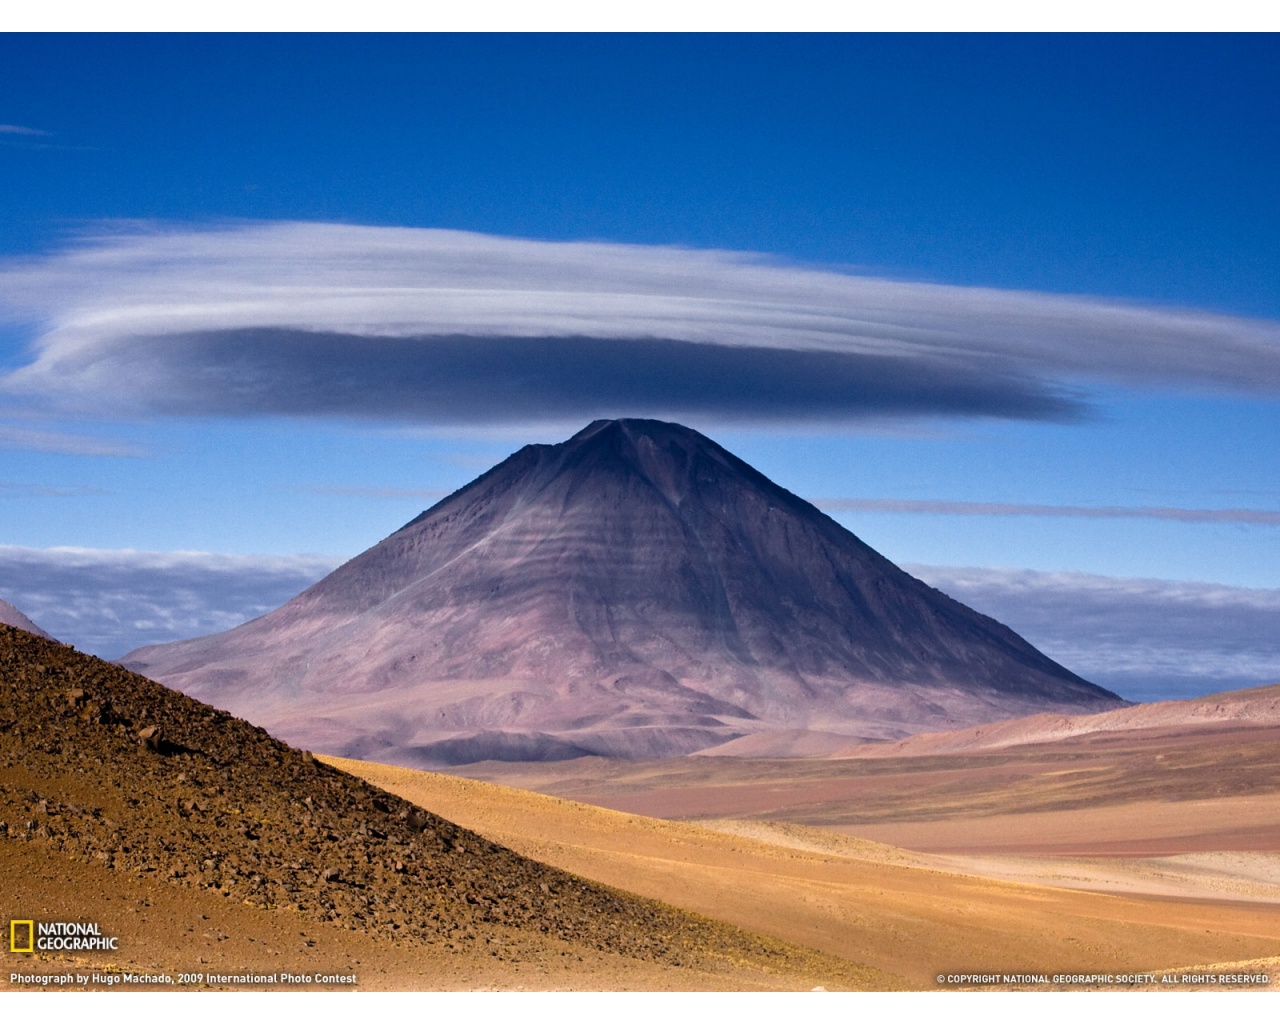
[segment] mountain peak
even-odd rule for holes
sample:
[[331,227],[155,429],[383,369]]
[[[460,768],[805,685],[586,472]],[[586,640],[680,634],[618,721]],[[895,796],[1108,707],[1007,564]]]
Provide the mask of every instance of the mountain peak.
[[597,420],[561,444],[527,446],[274,612],[225,634],[133,653],[128,665],[321,750],[413,764],[583,755],[658,756],[687,753],[771,729],[815,730],[857,738],[889,738],[1048,710],[1081,712],[1119,706],[1119,698],[1072,675],[1006,628],[908,576],[834,521],[695,430],[654,419]]
[[697,430],[677,423],[645,418],[597,419],[556,447],[569,448],[586,445],[637,449],[654,445],[683,450],[703,449],[724,452],[723,448]]
[[722,473],[759,477],[755,485],[775,486],[706,436],[683,425],[656,420],[632,418],[596,421],[552,450],[561,456],[560,472],[586,471],[605,468],[629,469],[649,481],[670,501],[678,503],[696,490],[699,478],[706,479]]

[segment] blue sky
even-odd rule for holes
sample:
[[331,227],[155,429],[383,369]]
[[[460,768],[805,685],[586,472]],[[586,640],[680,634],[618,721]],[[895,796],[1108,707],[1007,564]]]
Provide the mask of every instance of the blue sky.
[[[54,632],[116,656],[136,638],[171,639],[262,609],[325,562],[352,556],[527,441],[560,441],[596,415],[660,415],[697,426],[903,564],[991,569],[987,585],[946,577],[1038,642],[1082,654],[1021,606],[1010,573],[1029,569],[1096,610],[1097,578],[1195,583],[1204,608],[1246,608],[1232,649],[1258,655],[1220,680],[1280,679],[1265,608],[1280,584],[1280,131],[1280,39],[1275,36],[34,36],[0,35],[0,404],[0,592]],[[139,626],[123,605],[90,628],[46,571],[61,548],[309,557],[296,579],[264,560],[260,601],[209,581],[250,569],[152,559],[127,586],[161,573],[209,614]],[[1208,666],[1192,681],[1144,676],[1133,694],[1211,689]],[[1146,644],[1169,615],[1149,589],[1115,585],[1149,610]]]

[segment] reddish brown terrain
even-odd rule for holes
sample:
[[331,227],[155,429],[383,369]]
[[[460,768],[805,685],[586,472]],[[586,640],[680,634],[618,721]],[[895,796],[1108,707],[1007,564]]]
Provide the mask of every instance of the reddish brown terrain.
[[234,973],[302,970],[358,975],[357,987],[424,989],[489,987],[612,988],[894,988],[905,982],[858,964],[755,935],[537,863],[273,739],[259,729],[132,673],[25,632],[0,625],[0,913],[9,919],[90,921],[121,940],[119,952],[5,954],[0,985],[10,986],[10,972],[133,970]]
[[1280,684],[1212,694],[1205,697],[1140,704],[1108,712],[1072,716],[1045,714],[996,722],[956,731],[918,734],[892,743],[842,745],[828,752],[827,757],[896,758],[992,750],[1034,744],[1041,744],[1105,733],[1142,733],[1150,740],[1196,734],[1208,738],[1217,729],[1236,734],[1242,729],[1280,727]]
[[[914,852],[822,828],[754,818],[663,821],[478,781],[369,763],[339,760],[335,763],[391,791],[457,819],[478,832],[540,860],[783,940],[797,942],[904,977],[915,987],[936,989],[938,973],[1107,973],[1154,972],[1205,964],[1234,964],[1233,971],[1280,976],[1280,855],[1274,853],[1145,858],[962,857]],[[676,781],[652,764],[642,784],[662,787]]]
[[956,853],[1159,856],[1222,851],[1280,852],[1280,725],[1214,725],[1210,727],[1101,731],[1054,742],[963,753],[871,758],[776,760],[701,757],[649,762],[626,762],[591,759],[555,764],[508,765],[493,762],[465,767],[466,774],[635,813],[682,819],[745,817],[823,827],[920,851]]
[[561,444],[527,446],[276,611],[223,634],[134,651],[122,663],[168,685],[261,724],[287,740],[319,750],[411,766],[502,760],[555,760],[594,754],[631,758],[679,755],[777,731],[822,736],[821,752],[864,738],[891,738],[1045,711],[1076,713],[1117,708],[1124,702],[1052,661],[1007,628],[904,573],[834,521],[692,429],[651,420],[601,420]]
[[[624,812],[661,817],[751,842],[803,851],[771,869],[747,866],[742,844],[700,854],[667,853],[682,879],[692,876],[691,860],[705,865],[704,890],[688,896],[688,907],[716,902],[774,935],[827,934],[827,948],[878,941],[881,952],[867,961],[922,980],[939,963],[962,963],[976,971],[1006,971],[1012,962],[1031,972],[1134,970],[1178,975],[1265,974],[1276,986],[1280,968],[1280,727],[1272,715],[1275,687],[1096,717],[1102,729],[1070,729],[1065,738],[981,748],[982,739],[1041,738],[1047,717],[944,737],[922,736],[871,756],[798,760],[708,756],[633,763],[593,758],[552,765],[477,764],[465,773]],[[557,864],[599,859],[596,878],[610,878],[643,842],[636,837],[615,849],[602,840],[564,843]],[[494,833],[556,847],[556,835],[539,835],[536,815],[499,817],[469,793],[476,809],[462,819]],[[975,750],[930,753],[974,741]],[[1210,944],[1196,951],[1177,943],[1194,940]]]
[[[1192,972],[1280,974],[1280,747],[1269,727],[1164,734],[1105,732],[1052,743],[946,756],[773,761],[721,758],[476,765],[467,770],[649,814],[639,815],[463,778],[309,755],[273,740],[261,730],[121,669],[20,631],[0,627],[0,885],[9,918],[92,921],[122,940],[119,953],[5,954],[0,986],[24,988],[10,973],[148,971],[234,974],[285,971],[357,976],[327,987],[403,989],[936,989],[938,974]],[[1078,987],[1065,982],[995,987]]]

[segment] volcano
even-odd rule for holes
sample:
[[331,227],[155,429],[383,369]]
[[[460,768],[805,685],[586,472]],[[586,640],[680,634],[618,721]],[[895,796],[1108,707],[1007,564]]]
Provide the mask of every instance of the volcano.
[[827,738],[829,742],[895,738],[1048,711],[1083,713],[1123,707],[1121,698],[1070,673],[1010,630],[903,572],[836,522],[693,429],[653,420],[597,420],[562,444],[526,446],[275,611],[225,633],[137,650],[121,660],[127,667],[260,725],[291,743],[332,753],[412,766],[601,755],[634,758],[683,755],[763,732]]

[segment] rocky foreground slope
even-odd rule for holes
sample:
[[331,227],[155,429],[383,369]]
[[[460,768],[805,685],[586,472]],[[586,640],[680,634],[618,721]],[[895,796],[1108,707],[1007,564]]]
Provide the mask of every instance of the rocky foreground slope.
[[122,663],[169,685],[266,726],[287,739],[323,752],[415,766],[483,760],[554,760],[593,754],[631,758],[683,755],[754,734],[785,730],[825,732],[855,738],[890,738],[1051,710],[1071,714],[1120,707],[1123,701],[1053,662],[1012,631],[906,574],[830,518],[697,432],[676,424],[633,419],[595,422],[562,444],[528,446],[278,609],[224,634],[134,651]]
[[[88,863],[110,876],[220,895],[229,902],[294,916],[298,922],[343,927],[402,945],[479,951],[501,959],[520,947],[522,936],[561,941],[577,952],[600,950],[670,967],[746,960],[784,970],[795,949],[622,893],[529,860],[271,738],[262,730],[116,666],[15,629],[0,626],[0,859],[47,865],[49,857],[75,868]],[[26,903],[20,912],[40,918],[43,909]]]

